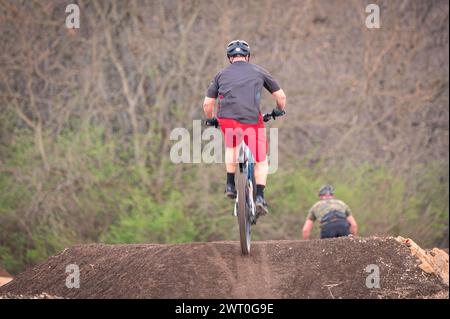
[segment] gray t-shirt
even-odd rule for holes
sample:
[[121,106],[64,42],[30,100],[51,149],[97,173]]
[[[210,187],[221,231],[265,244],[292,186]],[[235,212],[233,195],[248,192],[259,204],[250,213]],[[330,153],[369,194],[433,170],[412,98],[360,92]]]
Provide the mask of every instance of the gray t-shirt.
[[242,61],[238,61],[231,64],[216,75],[208,88],[206,96],[211,98],[215,98],[219,97],[218,114],[218,118],[230,118],[246,124],[254,124],[258,123],[260,108],[261,91],[263,86],[271,93],[278,91],[280,87],[270,74],[260,66]]

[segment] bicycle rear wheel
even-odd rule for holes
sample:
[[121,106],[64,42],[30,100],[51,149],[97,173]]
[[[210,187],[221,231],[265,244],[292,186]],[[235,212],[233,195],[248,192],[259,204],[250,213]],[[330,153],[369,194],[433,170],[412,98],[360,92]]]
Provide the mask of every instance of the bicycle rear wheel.
[[250,212],[249,197],[254,194],[249,194],[248,180],[247,176],[247,172],[245,168],[245,164],[240,164],[244,167],[239,167],[237,171],[238,179],[237,177],[238,185],[238,213],[237,211],[240,236],[240,242],[241,246],[242,254],[245,255],[249,254],[250,250],[251,241],[250,220],[249,216]]

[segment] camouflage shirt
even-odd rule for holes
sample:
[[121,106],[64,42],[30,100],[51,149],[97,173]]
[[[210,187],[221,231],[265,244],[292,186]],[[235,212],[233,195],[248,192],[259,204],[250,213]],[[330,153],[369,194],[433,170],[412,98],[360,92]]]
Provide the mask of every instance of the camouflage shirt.
[[310,210],[308,214],[307,218],[313,221],[317,220],[320,222],[323,217],[328,213],[332,211],[339,211],[343,213],[348,217],[352,214],[350,209],[347,204],[340,200],[336,199],[322,199],[315,203]]

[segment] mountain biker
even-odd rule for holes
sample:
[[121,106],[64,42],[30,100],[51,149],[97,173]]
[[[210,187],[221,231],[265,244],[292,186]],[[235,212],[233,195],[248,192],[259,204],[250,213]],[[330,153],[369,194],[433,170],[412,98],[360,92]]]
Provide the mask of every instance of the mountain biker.
[[319,221],[321,230],[320,239],[347,236],[351,233],[352,235],[356,235],[357,231],[357,224],[347,204],[340,200],[334,198],[334,188],[330,185],[323,185],[319,191],[319,201],[313,205],[309,212],[303,228],[303,239],[306,240],[308,239],[315,220]]
[[[267,203],[264,198],[264,190],[266,183],[268,171],[267,152],[267,142],[260,107],[261,92],[263,87],[267,89],[276,100],[277,105],[273,112],[277,116],[284,114],[286,99],[284,92],[271,75],[263,68],[249,62],[251,53],[248,43],[242,40],[233,40],[227,46],[227,55],[230,65],[217,74],[208,87],[203,106],[208,125],[220,125],[224,137],[227,178],[225,193],[231,199],[236,198],[235,178],[236,166],[236,148],[243,139],[250,149],[255,159],[256,198],[255,203],[257,216],[268,213]],[[214,104],[218,97],[217,118],[213,117]]]

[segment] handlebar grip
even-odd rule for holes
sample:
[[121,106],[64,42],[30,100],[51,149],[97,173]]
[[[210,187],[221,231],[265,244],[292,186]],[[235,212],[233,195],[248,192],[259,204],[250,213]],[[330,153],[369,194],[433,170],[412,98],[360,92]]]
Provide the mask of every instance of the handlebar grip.
[[219,125],[219,123],[217,119],[218,118],[214,118],[206,120],[205,121],[205,125],[208,126],[214,126],[216,129]]
[[263,120],[264,122],[268,122],[271,118],[275,120],[276,118],[277,117],[285,115],[286,112],[283,110],[280,112],[282,113],[277,115],[275,112],[275,108],[271,113],[267,113],[263,115]]
[[271,114],[269,113],[267,113],[263,115],[263,120],[264,122],[268,122],[270,120],[271,116]]

